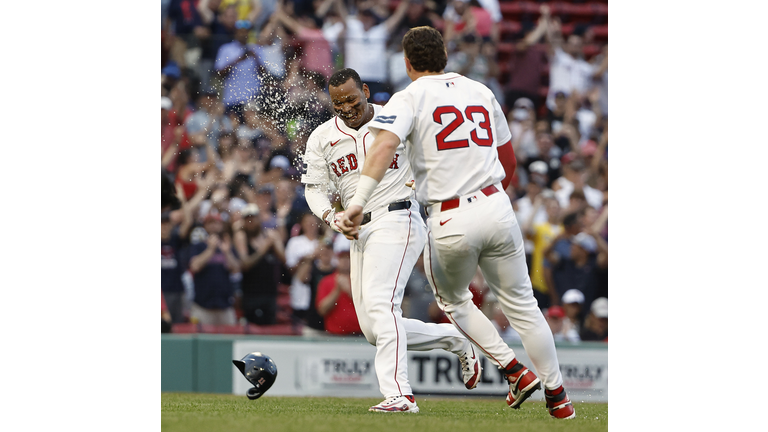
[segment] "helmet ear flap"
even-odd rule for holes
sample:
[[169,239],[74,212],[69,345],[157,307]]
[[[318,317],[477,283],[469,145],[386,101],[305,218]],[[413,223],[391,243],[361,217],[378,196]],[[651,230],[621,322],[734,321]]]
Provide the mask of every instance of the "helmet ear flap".
[[251,400],[255,400],[259,398],[263,393],[260,393],[256,387],[251,387],[253,388],[248,389],[246,393],[246,396]]

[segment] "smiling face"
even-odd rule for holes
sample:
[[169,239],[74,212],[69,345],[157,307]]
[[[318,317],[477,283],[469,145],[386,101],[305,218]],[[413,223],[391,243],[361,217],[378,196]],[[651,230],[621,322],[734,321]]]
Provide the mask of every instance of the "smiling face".
[[373,107],[370,107],[367,100],[370,96],[370,92],[367,85],[363,84],[363,89],[358,88],[354,79],[350,78],[344,83],[338,86],[329,85],[329,93],[331,97],[334,111],[343,121],[347,127],[356,129],[369,121],[373,115]]

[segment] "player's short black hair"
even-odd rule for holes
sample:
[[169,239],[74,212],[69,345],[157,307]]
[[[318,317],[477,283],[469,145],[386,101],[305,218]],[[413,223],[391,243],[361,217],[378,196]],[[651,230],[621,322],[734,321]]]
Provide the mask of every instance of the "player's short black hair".
[[329,80],[329,86],[337,87],[342,85],[347,82],[350,78],[354,80],[358,89],[363,90],[363,83],[358,73],[354,69],[348,68],[344,68],[334,73]]
[[442,72],[447,64],[447,53],[444,41],[440,32],[432,27],[425,26],[411,28],[403,37],[402,43],[405,57],[407,57],[412,67],[419,72]]

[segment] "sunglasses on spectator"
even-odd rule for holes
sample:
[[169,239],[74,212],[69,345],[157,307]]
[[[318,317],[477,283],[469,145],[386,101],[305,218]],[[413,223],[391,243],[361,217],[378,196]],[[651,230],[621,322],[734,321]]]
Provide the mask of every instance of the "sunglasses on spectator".
[[250,21],[244,20],[238,20],[235,25],[236,29],[249,29],[251,28],[251,24]]

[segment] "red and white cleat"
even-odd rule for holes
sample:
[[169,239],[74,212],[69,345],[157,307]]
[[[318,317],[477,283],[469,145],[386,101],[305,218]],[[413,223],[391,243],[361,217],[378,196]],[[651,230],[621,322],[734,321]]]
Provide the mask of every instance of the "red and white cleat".
[[540,380],[534,373],[517,361],[513,360],[514,365],[506,372],[509,383],[510,390],[506,398],[507,404],[512,408],[516,409],[537,390],[541,388]]
[[571,402],[564,389],[561,384],[561,386],[554,390],[545,390],[545,397],[548,409],[551,416],[558,419],[570,419],[575,418],[575,410]]
[[459,356],[462,368],[463,380],[467,389],[474,389],[480,380],[482,369],[480,365],[479,359],[474,350],[473,346],[468,341],[469,349]]
[[418,413],[419,409],[412,395],[402,395],[388,398],[382,402],[369,408],[369,411],[374,412],[401,412]]

